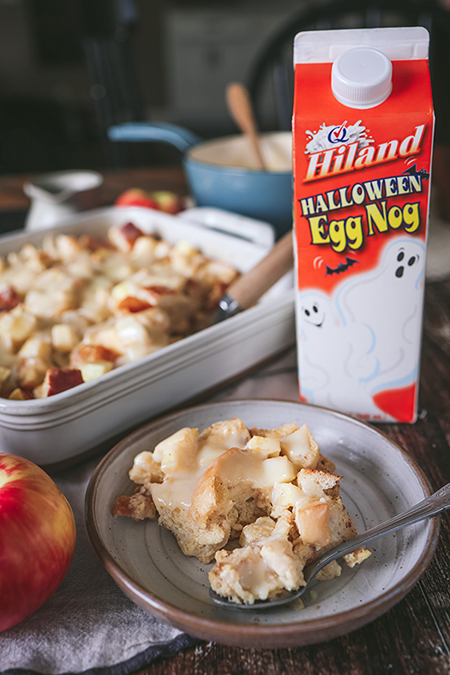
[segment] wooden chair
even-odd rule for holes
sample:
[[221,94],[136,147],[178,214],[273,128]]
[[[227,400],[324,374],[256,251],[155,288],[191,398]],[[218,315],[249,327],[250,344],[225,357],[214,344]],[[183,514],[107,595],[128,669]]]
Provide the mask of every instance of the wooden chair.
[[[90,83],[90,92],[106,160],[111,167],[119,167],[129,164],[128,153],[124,147],[110,142],[107,135],[108,130],[112,125],[130,121],[141,121],[145,119],[145,110],[132,59],[130,44],[130,38],[138,22],[138,16],[135,0],[79,0],[77,5],[79,30]],[[141,149],[141,154],[148,155],[148,149]]]
[[276,112],[277,127],[287,131],[291,125],[293,93],[293,72],[292,63],[293,41],[296,34],[304,30],[317,30],[347,28],[372,28],[386,26],[421,25],[428,29],[431,37],[430,48],[430,68],[434,79],[448,72],[450,48],[450,13],[432,0],[332,0],[324,3],[316,3],[293,13],[280,28],[270,36],[259,52],[251,65],[247,80],[247,84],[258,118],[261,123],[264,90],[272,79],[273,90],[272,94]]
[[[289,16],[282,26],[269,37],[251,65],[246,82],[254,106],[256,119],[261,129],[267,128],[268,119],[269,126],[284,130],[291,129],[293,101],[293,41],[297,33],[306,30],[316,30],[350,28],[372,28],[392,26],[422,25],[430,32],[430,69],[436,118],[434,164],[434,181],[440,193],[443,212],[450,221],[450,12],[434,0],[329,0],[304,7]],[[272,107],[272,111],[267,111],[268,106]]]

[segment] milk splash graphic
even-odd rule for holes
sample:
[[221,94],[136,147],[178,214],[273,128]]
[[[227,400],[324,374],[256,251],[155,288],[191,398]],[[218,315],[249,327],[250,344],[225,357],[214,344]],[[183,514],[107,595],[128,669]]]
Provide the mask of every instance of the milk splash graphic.
[[[295,95],[293,124],[295,235],[297,286],[296,308],[300,399],[339,410],[367,420],[412,422],[416,421],[429,199],[431,154],[434,123],[428,67],[428,35],[424,28],[404,28],[379,30],[319,31],[298,34],[295,43]],[[335,76],[336,45],[345,60],[345,50],[357,50],[362,43],[365,54],[373,48],[376,58],[388,63],[389,82],[358,93],[341,87]],[[315,91],[312,99],[301,94],[309,89]]]
[[310,154],[329,149],[338,145],[358,142],[358,149],[366,146],[374,141],[368,137],[366,128],[361,125],[361,120],[358,120],[355,124],[349,125],[347,121],[339,125],[334,124],[327,126],[324,122],[315,133],[306,129],[306,134],[310,139],[306,145],[305,153]]

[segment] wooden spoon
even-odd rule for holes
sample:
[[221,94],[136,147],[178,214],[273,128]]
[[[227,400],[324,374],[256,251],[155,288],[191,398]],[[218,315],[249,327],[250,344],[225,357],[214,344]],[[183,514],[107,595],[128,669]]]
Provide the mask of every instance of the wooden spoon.
[[258,169],[263,170],[267,170],[262,154],[260,144],[257,128],[248,91],[245,86],[237,82],[231,82],[226,89],[226,98],[229,111],[234,120],[243,133],[249,140],[254,151],[254,155],[257,161]]

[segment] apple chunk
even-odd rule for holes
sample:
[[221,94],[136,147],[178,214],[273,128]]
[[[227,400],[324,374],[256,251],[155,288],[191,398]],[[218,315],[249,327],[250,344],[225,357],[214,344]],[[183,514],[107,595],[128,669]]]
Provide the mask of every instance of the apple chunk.
[[315,469],[318,463],[320,457],[319,448],[317,443],[310,432],[306,424],[294,432],[282,438],[280,442],[282,453],[286,455],[297,469]]
[[83,383],[83,378],[80,369],[65,369],[49,368],[46,373],[42,388],[42,396],[47,397],[55,395]]
[[331,534],[329,522],[329,507],[327,503],[316,503],[304,509],[297,510],[295,519],[301,538],[304,544],[310,544],[321,547],[329,544],[331,540]]

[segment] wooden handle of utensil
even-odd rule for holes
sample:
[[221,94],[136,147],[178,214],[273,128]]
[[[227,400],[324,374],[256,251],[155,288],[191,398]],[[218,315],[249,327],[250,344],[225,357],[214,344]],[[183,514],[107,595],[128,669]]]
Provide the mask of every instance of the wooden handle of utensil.
[[243,132],[249,139],[253,147],[259,170],[266,170],[264,159],[262,155],[257,129],[249,94],[245,86],[237,82],[233,82],[228,85],[226,89],[226,97],[229,109],[237,124]]
[[251,270],[243,275],[227,289],[227,295],[237,301],[241,309],[244,310],[254,305],[261,296],[268,290],[286,273],[293,267],[294,260],[293,255],[293,232],[289,230],[275,245],[267,256]]

